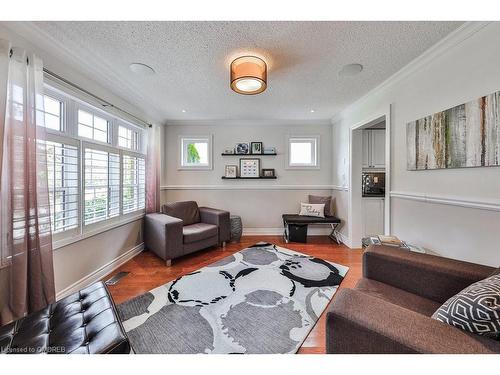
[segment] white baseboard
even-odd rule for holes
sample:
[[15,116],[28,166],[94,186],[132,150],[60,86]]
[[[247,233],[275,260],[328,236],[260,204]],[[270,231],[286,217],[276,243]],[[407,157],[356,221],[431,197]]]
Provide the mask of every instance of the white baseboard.
[[[283,235],[284,227],[279,227],[277,228],[243,228],[243,235]],[[331,228],[319,227],[313,227],[309,226],[308,231],[308,235],[316,236],[323,235],[329,235],[331,232]]]
[[137,255],[144,250],[144,243],[141,243],[106,264],[67,287],[56,294],[56,300],[59,300],[86,287],[99,280],[125,263]]

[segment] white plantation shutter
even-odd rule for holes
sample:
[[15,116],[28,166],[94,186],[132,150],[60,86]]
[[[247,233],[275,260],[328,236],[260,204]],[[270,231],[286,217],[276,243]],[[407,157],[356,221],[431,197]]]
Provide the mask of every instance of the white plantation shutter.
[[85,148],[84,195],[85,193],[84,208],[84,224],[87,225],[120,215],[120,157],[118,153],[109,152],[90,148]]
[[139,210],[145,208],[145,159],[142,157],[123,155],[123,213],[127,213]]
[[47,168],[52,231],[54,234],[74,228],[78,227],[79,217],[79,198],[78,147],[58,142],[46,141]]

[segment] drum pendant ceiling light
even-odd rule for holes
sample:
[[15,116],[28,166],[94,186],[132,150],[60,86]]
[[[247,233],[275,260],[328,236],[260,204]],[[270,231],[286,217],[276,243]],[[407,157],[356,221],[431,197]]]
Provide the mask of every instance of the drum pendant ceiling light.
[[236,59],[232,62],[230,67],[231,75],[231,89],[239,94],[248,95],[254,95],[263,92],[267,86],[267,64],[261,59],[254,56],[243,56]]

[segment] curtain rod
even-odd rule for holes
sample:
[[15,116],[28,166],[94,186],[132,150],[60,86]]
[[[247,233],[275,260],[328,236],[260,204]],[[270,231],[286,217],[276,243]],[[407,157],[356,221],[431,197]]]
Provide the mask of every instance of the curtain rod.
[[148,122],[143,120],[127,111],[120,108],[94,94],[79,86],[71,82],[57,74],[45,68],[43,68],[44,73],[58,80],[63,82],[68,85],[92,97],[99,101],[103,107],[110,107],[123,113],[130,117],[135,119],[151,128],[152,124]]

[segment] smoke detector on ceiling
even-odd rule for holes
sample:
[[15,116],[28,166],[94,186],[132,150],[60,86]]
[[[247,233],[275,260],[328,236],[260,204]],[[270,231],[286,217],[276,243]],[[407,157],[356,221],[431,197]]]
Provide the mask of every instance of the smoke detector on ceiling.
[[353,64],[348,64],[343,67],[339,72],[339,76],[346,77],[353,76],[359,74],[363,69],[363,65],[356,63],[351,63]]
[[153,75],[155,74],[155,70],[151,67],[145,64],[141,63],[132,63],[129,65],[129,69],[134,73],[139,75],[148,76]]

